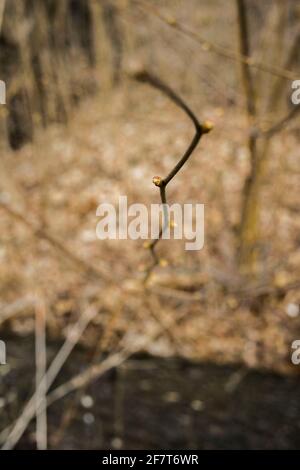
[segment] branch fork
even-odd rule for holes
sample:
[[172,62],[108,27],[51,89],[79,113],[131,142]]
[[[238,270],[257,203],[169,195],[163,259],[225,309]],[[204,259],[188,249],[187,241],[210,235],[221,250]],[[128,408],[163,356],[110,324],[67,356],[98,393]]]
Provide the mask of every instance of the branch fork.
[[152,181],[155,186],[159,188],[161,201],[165,210],[164,211],[164,225],[160,230],[159,237],[151,242],[145,244],[146,248],[150,249],[153,259],[153,263],[147,271],[146,273],[145,282],[148,280],[150,275],[153,270],[160,262],[160,261],[155,252],[155,246],[162,237],[163,234],[169,223],[168,218],[168,212],[166,208],[167,200],[166,193],[166,189],[168,185],[181,169],[188,160],[197,146],[202,136],[210,132],[214,126],[211,121],[205,121],[201,124],[195,115],[183,99],[166,84],[158,78],[151,74],[145,69],[132,71],[131,77],[140,82],[146,83],[159,90],[169,98],[180,108],[186,113],[193,123],[195,128],[195,134],[190,144],[180,159],[167,176],[163,178],[160,176],[154,176]]

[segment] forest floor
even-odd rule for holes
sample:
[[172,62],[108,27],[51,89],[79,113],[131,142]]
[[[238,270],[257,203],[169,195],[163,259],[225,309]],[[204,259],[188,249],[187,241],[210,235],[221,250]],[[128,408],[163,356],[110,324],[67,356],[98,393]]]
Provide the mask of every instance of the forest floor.
[[31,299],[37,296],[44,298],[47,308],[47,325],[49,338],[57,340],[65,336],[67,329],[79,316],[88,303],[97,302],[99,313],[82,337],[82,345],[111,351],[121,339],[125,345],[151,335],[158,325],[162,326],[161,334],[145,348],[149,353],[161,356],[177,355],[183,358],[225,364],[241,363],[250,368],[266,368],[281,372],[299,372],[291,363],[291,342],[300,337],[299,289],[284,290],[284,286],[300,280],[300,246],[299,181],[300,165],[298,151],[299,143],[296,129],[287,130],[274,139],[268,170],[261,196],[262,201],[260,250],[261,262],[256,280],[251,282],[239,275],[236,260],[236,231],[240,214],[241,193],[249,162],[246,140],[246,122],[237,108],[195,108],[196,114],[215,123],[214,131],[202,139],[201,144],[182,171],[170,185],[168,192],[169,202],[196,202],[205,204],[205,245],[202,250],[190,252],[184,249],[184,241],[162,241],[157,248],[163,262],[153,273],[146,289],[142,282],[143,272],[152,260],[141,240],[97,240],[96,235],[97,218],[96,209],[100,203],[108,202],[117,205],[120,194],[128,197],[128,204],[140,202],[148,205],[159,202],[159,195],[152,183],[152,176],[167,174],[187,146],[193,134],[193,128],[184,115],[158,93],[143,86],[129,85],[90,99],[82,104],[67,127],[53,127],[37,136],[35,142],[12,154],[7,154],[1,161],[1,199],[30,221],[61,241],[64,247],[99,271],[99,279],[90,278],[85,267],[75,263],[41,234],[35,234],[19,220],[0,209],[0,288],[2,315],[2,337],[12,332],[23,337],[34,331],[34,311]]
[[[48,444],[50,449],[190,449],[299,449],[300,442],[299,433],[300,411],[298,377],[284,377],[273,373],[250,370],[242,365],[222,366],[211,363],[195,363],[177,358],[161,359],[139,355],[130,359],[116,370],[110,371],[83,390],[67,396],[51,405],[48,411]],[[11,372],[5,375],[0,382],[0,395],[5,397],[1,412],[1,425],[10,423],[34,390],[32,381],[35,371],[35,363],[28,363],[28,358],[34,356],[34,338],[30,336],[22,340],[22,349],[12,337],[7,344],[10,354]],[[80,369],[84,369],[89,358],[85,349],[77,348],[66,364],[57,385],[77,374]],[[18,449],[35,449],[35,424],[33,420],[18,445]],[[52,358],[59,345],[51,342],[48,346],[48,354]],[[19,382],[20,374],[23,378],[23,387],[16,392],[15,384]]]

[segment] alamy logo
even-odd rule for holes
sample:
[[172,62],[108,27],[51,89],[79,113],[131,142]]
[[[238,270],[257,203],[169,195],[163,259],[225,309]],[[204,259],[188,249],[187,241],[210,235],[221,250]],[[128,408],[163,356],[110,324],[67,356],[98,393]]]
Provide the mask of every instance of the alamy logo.
[[299,365],[300,363],[300,340],[294,340],[291,346],[294,351],[291,356],[291,362],[295,365]]
[[5,105],[6,103],[6,85],[4,81],[0,80],[0,105]]
[[120,196],[118,208],[109,203],[100,204],[96,212],[96,216],[101,218],[96,227],[96,235],[98,239],[103,240],[129,239],[136,240],[140,239],[145,240],[154,240],[159,238],[166,239],[187,240],[185,247],[186,250],[201,250],[204,245],[204,205],[188,203],[183,205],[177,203],[172,205],[164,204],[151,204],[150,210],[146,205],[137,203],[128,206],[127,200],[127,196]]
[[0,365],[5,365],[6,363],[6,347],[5,342],[0,340]]
[[296,90],[292,93],[291,100],[294,105],[299,105],[300,103],[300,80],[296,80],[292,82],[292,89]]

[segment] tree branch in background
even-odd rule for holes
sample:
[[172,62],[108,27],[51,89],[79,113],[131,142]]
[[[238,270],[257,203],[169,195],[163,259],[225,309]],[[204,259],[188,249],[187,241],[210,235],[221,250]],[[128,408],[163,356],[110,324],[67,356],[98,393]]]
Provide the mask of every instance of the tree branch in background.
[[45,240],[56,249],[59,251],[74,264],[81,269],[85,275],[89,278],[108,279],[105,273],[99,270],[87,262],[70,251],[70,250],[63,242],[59,240],[49,232],[43,228],[36,225],[23,216],[22,214],[11,207],[5,202],[0,198],[0,208],[4,210],[9,216],[25,225],[37,238],[41,238]]
[[5,12],[6,0],[0,0],[0,33],[1,33],[3,21],[4,13]]
[[[245,273],[252,274],[256,271],[258,258],[259,223],[260,203],[260,192],[262,181],[266,166],[268,154],[272,137],[286,126],[299,112],[299,107],[295,107],[284,117],[280,119],[267,130],[260,131],[258,124],[256,104],[256,91],[251,70],[248,64],[242,63],[242,74],[250,132],[248,140],[248,145],[250,156],[250,172],[244,183],[241,219],[239,229],[239,248],[238,259],[240,266]],[[247,10],[245,0],[236,0],[239,31],[240,54],[250,56],[250,43],[247,19]],[[268,112],[274,113],[283,89],[284,83],[283,77],[279,77],[275,82],[270,95]],[[288,56],[284,63],[285,66],[292,66],[295,59],[297,46],[299,41],[298,33],[289,51]]]
[[14,424],[9,434],[5,443],[2,448],[2,450],[10,450],[14,448],[23,434],[36,412],[40,413],[43,408],[44,402],[44,396],[49,390],[72,351],[82,336],[87,327],[99,311],[93,304],[84,312],[70,330],[64,343],[51,363],[46,373],[40,382],[35,392],[25,406],[23,411]]
[[285,116],[276,123],[266,130],[262,135],[269,139],[279,132],[282,131],[287,124],[300,113],[300,106],[298,105],[294,105],[292,109],[288,112],[286,116]]
[[46,373],[47,367],[46,335],[46,306],[44,300],[38,298],[36,301],[35,310],[35,352],[36,374],[36,388],[37,392],[36,399],[36,434],[37,450],[47,450],[47,412],[46,408],[39,410],[39,403],[43,404],[46,400],[46,396],[47,390],[46,383],[43,379]]
[[[246,8],[244,0],[237,0],[238,21],[239,35],[239,44],[241,55],[246,56],[250,56],[250,44],[248,27],[247,16]],[[250,119],[256,117],[256,97],[255,95],[253,79],[249,64],[245,62],[241,62],[241,67],[243,82],[246,100],[247,108],[248,115]]]
[[239,53],[216,44],[202,37],[196,32],[181,24],[173,17],[163,15],[158,9],[148,2],[141,0],[133,0],[136,5],[143,11],[146,11],[152,14],[165,24],[186,36],[201,44],[203,51],[211,52],[236,62],[244,63],[250,67],[288,80],[295,80],[298,78],[294,72],[284,69],[284,68],[257,62],[252,56]]
[[[282,96],[282,92],[284,91],[285,81],[282,77],[277,77],[275,81],[268,101],[268,105],[267,112],[272,115],[277,106],[279,98]],[[289,69],[293,67],[296,62],[297,56],[300,49],[300,29],[295,35],[292,42],[291,41],[291,46],[288,52],[287,57],[284,64],[284,67]]]
[[[257,132],[250,131],[248,141],[248,147],[250,155],[251,164],[250,173],[246,180],[243,193],[243,198],[241,220],[239,230],[239,261],[242,267],[252,271],[256,261],[256,252],[254,248],[257,237],[257,205],[256,190],[255,186],[259,169],[259,159],[257,147]],[[241,67],[242,79],[245,96],[249,128],[254,129],[256,122],[256,100],[254,84],[252,74],[248,63],[242,62]],[[250,56],[250,44],[247,17],[247,10],[244,0],[236,0],[238,21],[238,28],[240,55]]]

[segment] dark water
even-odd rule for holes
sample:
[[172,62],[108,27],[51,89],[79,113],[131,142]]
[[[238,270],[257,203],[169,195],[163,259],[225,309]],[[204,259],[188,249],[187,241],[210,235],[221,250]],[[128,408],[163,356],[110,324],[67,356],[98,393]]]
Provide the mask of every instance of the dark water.
[[[175,359],[160,359],[145,357],[135,357],[116,371],[111,371],[91,385],[81,393],[74,393],[51,406],[48,411],[49,441],[51,448],[94,449],[123,448],[128,449],[273,449],[300,448],[300,402],[299,397],[300,377],[285,377],[264,372],[252,371],[236,366],[219,366],[212,364],[194,364]],[[9,340],[7,347],[10,372],[1,375],[0,396],[9,402],[1,409],[1,428],[11,422],[21,409],[24,402],[33,391],[34,371],[33,340]],[[61,373],[58,384],[85,368],[89,361],[87,352],[77,349]],[[18,448],[34,448],[34,437],[35,425],[33,421],[19,444]],[[53,355],[58,346],[50,345],[49,355]]]

